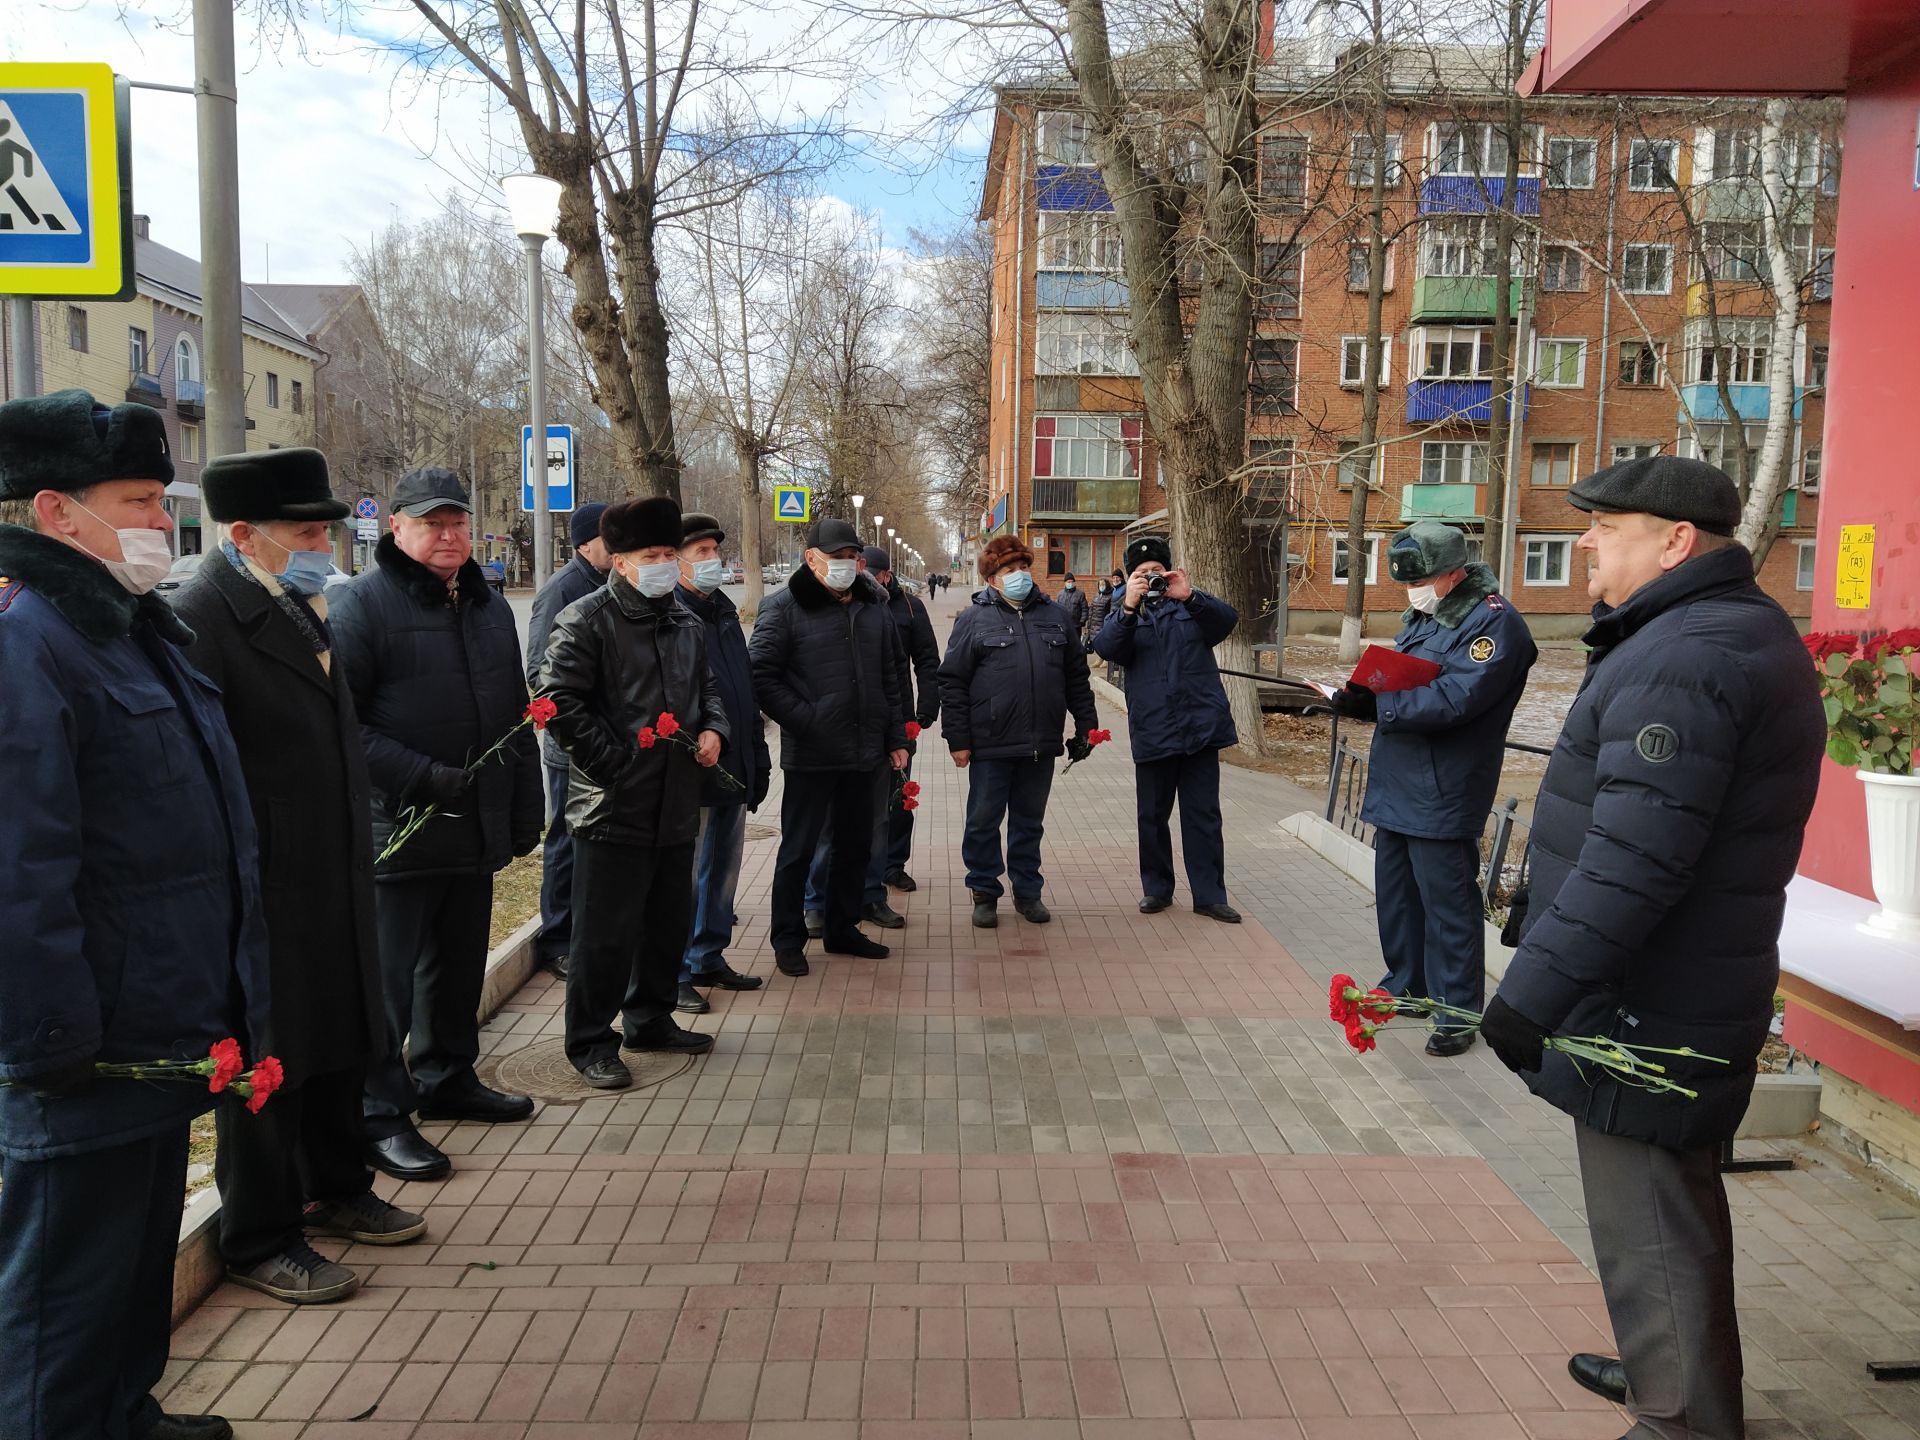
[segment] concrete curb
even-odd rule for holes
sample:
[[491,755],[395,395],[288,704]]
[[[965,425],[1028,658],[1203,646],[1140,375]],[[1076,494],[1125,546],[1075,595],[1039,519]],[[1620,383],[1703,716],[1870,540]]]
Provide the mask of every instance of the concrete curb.
[[[174,1271],[171,1323],[176,1326],[217,1288],[225,1276],[218,1250],[219,1195],[217,1189],[209,1187],[192,1197],[184,1207]],[[524,985],[538,967],[534,944],[541,922],[535,915],[488,955],[479,1016],[483,1025]]]

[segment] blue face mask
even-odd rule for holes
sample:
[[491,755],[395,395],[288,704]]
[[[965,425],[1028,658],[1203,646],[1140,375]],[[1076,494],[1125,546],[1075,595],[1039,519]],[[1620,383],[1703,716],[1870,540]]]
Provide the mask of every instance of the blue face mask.
[[692,578],[694,586],[703,594],[710,593],[719,587],[723,583],[725,571],[725,562],[719,558],[692,561]]
[[289,551],[288,566],[275,577],[286,590],[305,596],[315,596],[321,594],[334,568],[331,552]]
[[1034,590],[1034,583],[1030,572],[1016,569],[1008,573],[1002,585],[1002,593],[1011,603],[1020,604],[1027,600]]

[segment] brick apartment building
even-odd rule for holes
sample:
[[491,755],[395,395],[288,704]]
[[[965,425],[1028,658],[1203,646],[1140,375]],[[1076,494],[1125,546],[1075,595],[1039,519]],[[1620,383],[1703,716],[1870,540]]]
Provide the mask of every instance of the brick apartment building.
[[[1700,451],[1731,468],[1720,374],[1756,452],[1770,403],[1765,367],[1773,311],[1760,235],[1755,109],[1732,101],[1616,102],[1529,100],[1529,133],[1520,158],[1513,309],[1527,311],[1520,356],[1528,382],[1512,440],[1515,541],[1507,589],[1541,635],[1578,634],[1587,621],[1584,567],[1570,547],[1584,527],[1564,493],[1584,473],[1635,454]],[[1128,529],[1164,528],[1166,501],[1129,337],[1119,235],[1071,90],[1002,88],[980,210],[994,241],[987,501],[977,539],[1016,528],[1043,557],[1049,584],[1112,570]],[[1310,42],[1281,41],[1261,80],[1258,246],[1245,508],[1248,541],[1275,605],[1262,641],[1277,627],[1280,557],[1286,556],[1288,626],[1295,633],[1333,628],[1345,603],[1347,526],[1361,409],[1372,146],[1351,111],[1325,101],[1329,71]],[[1484,54],[1441,48],[1393,69],[1379,454],[1368,502],[1368,580],[1383,579],[1378,557],[1397,529],[1421,517],[1448,519],[1484,539],[1494,305],[1492,215],[1504,188],[1505,148]],[[1792,241],[1797,269],[1808,277],[1796,356],[1791,480],[1761,581],[1797,617],[1810,613],[1837,153],[1828,127],[1790,136]],[[1368,634],[1391,634],[1403,602],[1398,585],[1368,590]],[[1709,305],[1720,318],[1721,347],[1710,344]]]

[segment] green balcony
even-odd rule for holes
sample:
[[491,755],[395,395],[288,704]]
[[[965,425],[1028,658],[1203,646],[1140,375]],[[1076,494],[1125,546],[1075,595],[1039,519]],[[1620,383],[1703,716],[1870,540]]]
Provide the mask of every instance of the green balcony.
[[1030,520],[1097,520],[1124,521],[1138,518],[1139,481],[1136,476],[1102,479],[1073,479],[1039,478],[1034,481]]
[[1416,483],[1405,486],[1402,495],[1400,519],[1404,522],[1420,520],[1437,520],[1449,522],[1471,521],[1476,522],[1484,518],[1481,500],[1482,486],[1469,483]]
[[[1492,321],[1495,312],[1496,282],[1492,276],[1449,276],[1429,275],[1416,278],[1411,319],[1414,324],[1441,321]],[[1510,286],[1510,315],[1518,310],[1523,284],[1515,279]]]

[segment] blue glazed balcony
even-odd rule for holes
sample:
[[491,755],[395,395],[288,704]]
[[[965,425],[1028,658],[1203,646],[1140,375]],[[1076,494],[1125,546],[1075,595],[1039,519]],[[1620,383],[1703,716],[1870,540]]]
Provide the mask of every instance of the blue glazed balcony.
[[[1485,423],[1490,420],[1492,382],[1488,380],[1416,380],[1408,383],[1406,414],[1409,422],[1418,423],[1474,422]],[[1530,387],[1522,387],[1520,411],[1524,418],[1530,396]]]
[[182,416],[189,419],[202,418],[205,412],[205,382],[190,380],[176,380],[174,386],[176,406]]
[[1037,171],[1037,208],[1044,211],[1112,211],[1113,207],[1099,170],[1090,166],[1040,166]]
[[1402,493],[1400,520],[1407,522],[1426,519],[1448,521],[1477,521],[1483,519],[1480,485],[1467,483],[1414,483],[1406,486]]
[[1036,278],[1036,302],[1039,309],[1098,310],[1127,310],[1129,303],[1128,287],[1124,280],[1106,273],[1069,271],[1039,271]]
[[128,387],[125,393],[125,399],[130,402],[142,403],[154,408],[165,409],[167,401],[158,376],[141,368],[130,368]]
[[[1727,423],[1729,418],[1721,401],[1717,385],[1710,383],[1696,383],[1680,387],[1687,409],[1698,423]],[[1743,421],[1764,422],[1770,415],[1770,388],[1764,384],[1739,383],[1728,386],[1735,413]],[[1793,393],[1793,415],[1796,420],[1801,419],[1805,387],[1795,386]]]
[[[1429,177],[1420,183],[1419,210],[1421,214],[1482,214],[1502,208],[1505,189],[1505,176],[1444,175]],[[1513,212],[1525,216],[1537,216],[1540,212],[1540,181],[1538,177],[1523,176],[1517,180]]]

